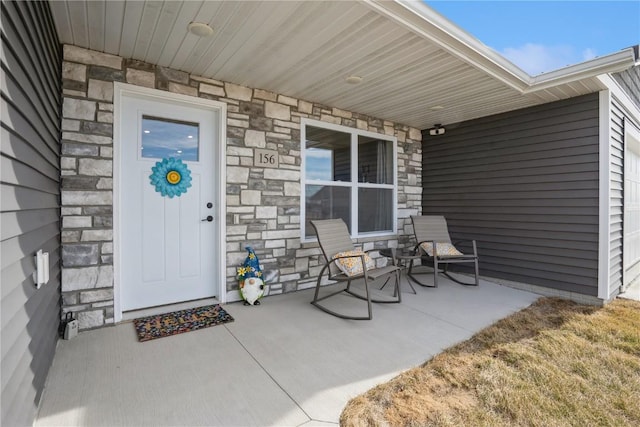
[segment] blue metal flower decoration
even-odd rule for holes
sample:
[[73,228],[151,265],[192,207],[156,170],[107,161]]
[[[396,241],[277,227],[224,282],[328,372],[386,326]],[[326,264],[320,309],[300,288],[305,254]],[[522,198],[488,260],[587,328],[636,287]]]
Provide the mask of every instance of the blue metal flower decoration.
[[155,164],[152,168],[153,173],[149,177],[157,192],[159,192],[164,196],[168,196],[172,198],[186,192],[188,188],[192,186],[192,182],[191,173],[186,164],[177,158],[165,158]]

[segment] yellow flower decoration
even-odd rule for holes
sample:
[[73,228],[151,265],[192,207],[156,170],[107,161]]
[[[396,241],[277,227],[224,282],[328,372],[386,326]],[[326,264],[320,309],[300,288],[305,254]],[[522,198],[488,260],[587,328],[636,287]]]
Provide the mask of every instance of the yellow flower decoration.
[[173,170],[168,173],[167,172],[166,178],[167,182],[168,182],[173,185],[174,185],[178,184],[181,180],[181,176],[179,172],[175,170]]

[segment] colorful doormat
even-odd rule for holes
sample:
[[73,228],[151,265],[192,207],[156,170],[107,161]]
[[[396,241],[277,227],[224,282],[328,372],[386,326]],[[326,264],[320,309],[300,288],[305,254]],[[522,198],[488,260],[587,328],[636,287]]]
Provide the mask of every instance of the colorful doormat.
[[134,325],[137,332],[139,341],[141,342],[205,328],[225,323],[234,321],[233,317],[228,314],[219,304],[212,305],[183,310],[169,313],[141,318],[134,320]]

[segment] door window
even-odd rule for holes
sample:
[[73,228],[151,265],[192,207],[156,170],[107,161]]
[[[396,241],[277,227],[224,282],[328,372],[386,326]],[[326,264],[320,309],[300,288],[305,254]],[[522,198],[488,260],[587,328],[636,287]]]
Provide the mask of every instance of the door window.
[[142,158],[167,158],[171,157],[178,158],[185,161],[199,161],[199,127],[198,123],[193,123],[143,115],[142,118],[142,126],[141,145],[140,150]]

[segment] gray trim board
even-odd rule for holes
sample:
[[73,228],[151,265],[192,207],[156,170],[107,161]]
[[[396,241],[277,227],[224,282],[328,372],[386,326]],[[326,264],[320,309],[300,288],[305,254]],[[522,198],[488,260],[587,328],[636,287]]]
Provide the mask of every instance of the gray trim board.
[[599,167],[599,113],[598,94],[592,94],[448,126],[443,136],[431,136],[423,130],[423,214],[443,214],[447,219],[453,240],[477,240],[481,275],[595,296],[598,281]]
[[[1,149],[0,155],[1,191],[0,219],[2,224],[0,241],[1,261],[1,393],[1,425],[32,425],[46,378],[55,353],[60,312],[60,153],[61,67],[62,56],[48,2],[16,2],[3,0],[1,4],[2,30],[2,68],[3,76],[0,99],[3,114],[0,125]],[[50,279],[48,284],[36,290],[31,276],[35,268],[33,257],[38,248],[50,253]]]

